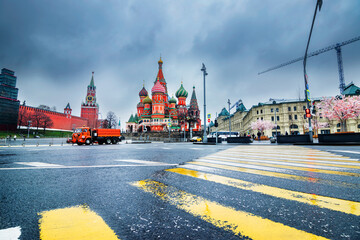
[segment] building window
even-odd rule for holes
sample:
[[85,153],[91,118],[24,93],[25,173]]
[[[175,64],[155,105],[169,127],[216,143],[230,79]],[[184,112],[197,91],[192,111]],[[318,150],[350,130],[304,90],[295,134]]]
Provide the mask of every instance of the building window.
[[337,127],[340,127],[342,125],[339,123],[338,122]]
[[[274,121],[274,116],[273,117],[272,115],[271,120]],[[359,126],[360,126],[360,125],[359,124]]]
[[257,109],[257,114],[259,114],[259,111]]
[[294,111],[298,110],[297,109],[296,105],[295,107],[294,105]]
[[261,117],[261,120],[263,120],[263,117]]
[[297,115],[294,115],[294,119],[297,120]]
[[289,115],[289,120],[292,120],[292,115]]
[[288,107],[288,111],[291,111],[291,107]]
[[279,108],[276,108],[276,112],[279,112]]
[[273,108],[271,108],[271,114],[273,112]]
[[360,128],[360,124],[359,123],[358,128]]
[[280,121],[280,119],[278,115],[277,117],[277,121]]
[[261,115],[263,112],[262,108],[260,111]]
[[303,106],[303,110],[307,109],[306,108],[306,106]]

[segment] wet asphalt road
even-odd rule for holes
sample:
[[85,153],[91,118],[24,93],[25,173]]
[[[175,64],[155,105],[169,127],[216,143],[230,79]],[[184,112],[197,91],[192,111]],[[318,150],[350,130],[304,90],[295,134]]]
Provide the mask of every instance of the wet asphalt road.
[[[252,233],[252,227],[257,232],[263,232],[263,223],[270,223],[272,231],[281,232],[307,233],[330,239],[360,239],[360,199],[360,161],[360,147],[348,146],[329,147],[325,146],[306,148],[302,147],[267,145],[231,145],[223,144],[215,146],[194,145],[189,143],[167,143],[102,145],[84,146],[60,145],[62,141],[56,140],[53,147],[44,142],[38,146],[0,147],[0,230],[18,227],[22,230],[20,239],[39,239],[42,229],[40,225],[42,212],[79,206],[84,206],[99,215],[119,239],[273,239],[271,235],[261,236]],[[303,201],[305,197],[297,194],[308,193],[313,197],[308,203]],[[198,211],[204,198],[207,211]],[[219,216],[216,211],[229,211],[229,216]],[[345,200],[338,209],[336,199]],[[316,196],[329,197],[323,201]],[[231,186],[238,180],[245,181]],[[349,156],[351,160],[340,157]],[[294,191],[292,195],[285,191]],[[251,221],[257,224],[251,226]],[[344,167],[338,166],[345,163]]]

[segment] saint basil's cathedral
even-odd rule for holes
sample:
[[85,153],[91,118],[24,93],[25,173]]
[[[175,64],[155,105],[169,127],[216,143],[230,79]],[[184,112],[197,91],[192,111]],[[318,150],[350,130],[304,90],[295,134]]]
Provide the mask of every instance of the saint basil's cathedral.
[[186,105],[186,100],[188,96],[188,92],[184,88],[182,82],[180,87],[175,94],[177,101],[174,97],[170,98],[168,93],[167,86],[162,70],[163,61],[160,59],[158,62],[159,68],[157,76],[151,91],[152,96],[150,97],[144,86],[139,93],[140,101],[137,105],[137,112],[135,115],[131,115],[126,125],[126,132],[147,132],[151,131],[154,132],[169,131],[169,127],[173,131],[189,131],[190,129],[193,131],[200,131],[201,129],[200,111],[198,105],[194,86],[189,106]]

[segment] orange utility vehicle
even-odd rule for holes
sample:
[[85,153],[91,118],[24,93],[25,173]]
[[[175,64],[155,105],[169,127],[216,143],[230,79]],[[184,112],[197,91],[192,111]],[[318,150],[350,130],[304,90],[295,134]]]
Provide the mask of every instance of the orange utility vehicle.
[[80,145],[84,144],[89,145],[92,143],[104,144],[116,144],[121,141],[121,136],[120,129],[92,129],[88,127],[80,127],[82,128],[77,128],[72,135],[72,138],[67,140],[68,143],[76,143]]

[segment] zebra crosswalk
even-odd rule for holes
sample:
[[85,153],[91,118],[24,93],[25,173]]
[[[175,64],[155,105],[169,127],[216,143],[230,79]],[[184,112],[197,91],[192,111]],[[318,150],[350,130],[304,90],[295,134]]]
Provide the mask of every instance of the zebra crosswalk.
[[[360,226],[358,225],[360,213],[359,190],[360,163],[358,159],[352,159],[328,152],[303,147],[283,146],[240,146],[232,148],[191,161],[179,166],[165,170],[167,174],[165,179],[145,179],[131,184],[163,201],[178,208],[219,228],[231,232],[235,235],[252,239],[347,239],[343,236],[353,236],[349,239],[355,239],[360,236]],[[278,202],[278,212],[269,211],[271,207],[262,209],[254,209],[243,207],[261,197],[261,204],[265,205],[267,200],[269,206]],[[324,225],[305,224],[312,216],[305,215],[306,212],[319,212]],[[278,217],[281,211],[290,212],[289,206],[299,210],[304,215],[286,219]],[[340,223],[345,226],[340,232],[333,229],[329,229],[329,225],[336,227],[332,222],[337,217],[342,218],[345,222]],[[218,194],[224,187],[224,194],[221,198],[216,194],[210,195],[207,186],[212,186]],[[240,201],[222,201],[227,197],[237,196],[237,199],[245,195],[249,197]],[[201,188],[195,189],[178,183],[182,181],[188,185],[201,186],[207,189],[206,193],[202,193]],[[344,193],[348,191],[356,195],[348,199]],[[281,186],[274,183],[281,181]]]

